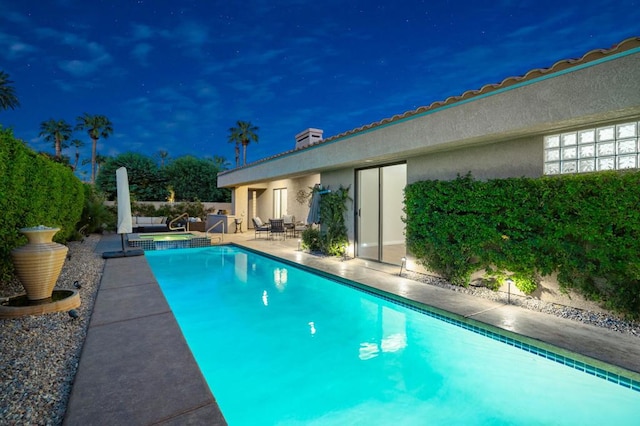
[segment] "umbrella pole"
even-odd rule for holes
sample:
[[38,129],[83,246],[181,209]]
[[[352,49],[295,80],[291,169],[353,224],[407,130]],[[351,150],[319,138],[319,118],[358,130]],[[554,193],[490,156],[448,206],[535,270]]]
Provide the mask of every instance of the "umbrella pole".
[[124,236],[124,234],[120,234],[121,236],[122,251],[125,252]]

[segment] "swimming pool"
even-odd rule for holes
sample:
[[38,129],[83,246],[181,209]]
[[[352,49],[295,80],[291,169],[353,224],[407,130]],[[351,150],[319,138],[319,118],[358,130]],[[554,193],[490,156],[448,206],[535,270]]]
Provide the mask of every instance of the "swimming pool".
[[571,368],[561,364],[555,354],[488,333],[448,318],[438,318],[236,247],[213,247],[204,249],[146,252],[146,256],[191,349],[229,425],[417,424],[636,424],[640,414],[640,384],[621,377],[614,383],[596,376],[609,373],[584,364]]

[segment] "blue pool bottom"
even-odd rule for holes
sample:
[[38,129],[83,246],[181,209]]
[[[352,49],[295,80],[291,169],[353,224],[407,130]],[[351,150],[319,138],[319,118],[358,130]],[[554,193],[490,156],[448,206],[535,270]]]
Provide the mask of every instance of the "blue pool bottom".
[[[236,248],[216,248],[147,253],[150,265],[229,424],[599,424],[608,423],[627,424],[640,415],[640,394],[637,383],[611,372],[447,316],[376,296]],[[176,266],[190,264],[189,271]]]

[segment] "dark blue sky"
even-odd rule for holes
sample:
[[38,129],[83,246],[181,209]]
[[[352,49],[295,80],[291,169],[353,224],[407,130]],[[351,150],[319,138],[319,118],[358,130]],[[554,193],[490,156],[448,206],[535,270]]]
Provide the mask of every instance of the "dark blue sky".
[[[98,153],[109,156],[131,151],[152,155],[163,149],[174,158],[188,153],[200,157],[220,155],[233,162],[233,146],[227,143],[228,129],[241,119],[259,127],[259,143],[248,146],[248,162],[294,148],[294,134],[311,127],[323,129],[325,138],[474,89],[535,68],[552,66],[558,60],[577,57],[595,48],[608,48],[620,41],[640,34],[640,1],[459,0],[394,1],[212,0],[91,0],[0,0],[0,69],[11,75],[21,106],[17,110],[0,111],[0,123],[37,150],[54,151],[38,137],[40,123],[54,117],[75,124],[76,117],[85,113],[106,115],[113,123],[115,134],[99,143]],[[80,132],[74,136],[87,142],[81,158],[88,158],[90,141]]]

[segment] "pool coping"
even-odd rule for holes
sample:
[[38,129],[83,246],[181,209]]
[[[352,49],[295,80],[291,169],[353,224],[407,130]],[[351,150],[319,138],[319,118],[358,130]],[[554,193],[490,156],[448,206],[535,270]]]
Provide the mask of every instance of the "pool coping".
[[[173,425],[194,424],[223,425],[227,424],[185,340],[174,316],[144,256],[109,259],[105,261],[103,272],[64,419],[63,425]],[[105,235],[95,249],[100,253],[118,248],[120,243],[117,236]]]
[[[63,425],[105,424],[154,425],[200,424],[223,425],[227,424],[190,351],[175,319],[144,256],[106,260],[100,285]],[[335,281],[356,283],[361,288],[420,309],[428,309],[471,325],[482,324],[482,329],[499,330],[499,336],[518,336],[518,340],[543,348],[549,344],[555,352],[562,351],[584,357],[592,363],[603,363],[627,377],[640,377],[640,340],[636,337],[492,301],[485,300],[416,282],[385,270],[385,265],[356,260],[344,262],[329,258],[322,258],[293,249],[290,242],[274,242],[254,238],[229,243],[326,276]],[[104,236],[95,250],[99,253],[119,248],[119,236]]]

